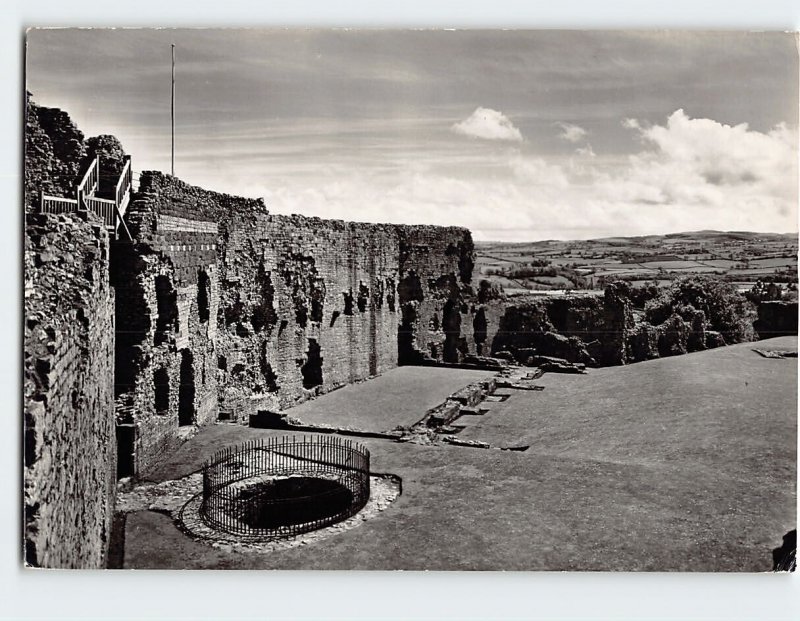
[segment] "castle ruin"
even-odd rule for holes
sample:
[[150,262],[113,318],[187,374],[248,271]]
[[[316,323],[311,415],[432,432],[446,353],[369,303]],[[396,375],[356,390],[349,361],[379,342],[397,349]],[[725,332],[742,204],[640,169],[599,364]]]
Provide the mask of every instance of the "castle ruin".
[[[52,567],[103,567],[108,550],[117,478],[143,474],[185,437],[185,430],[221,421],[244,422],[258,411],[278,411],[323,392],[377,375],[401,364],[462,364],[487,350],[498,324],[499,293],[472,288],[473,246],[470,232],[464,228],[369,224],[270,214],[263,202],[204,190],[158,172],[141,172],[137,189],[123,200],[125,212],[105,219],[93,207],[113,206],[126,156],[110,136],[86,140],[63,111],[40,107],[28,101],[26,135],[26,196],[24,370],[25,412],[25,556],[29,565]],[[69,198],[83,174],[98,176],[90,188],[78,188],[78,198]],[[45,201],[76,206],[61,213],[43,213]]]

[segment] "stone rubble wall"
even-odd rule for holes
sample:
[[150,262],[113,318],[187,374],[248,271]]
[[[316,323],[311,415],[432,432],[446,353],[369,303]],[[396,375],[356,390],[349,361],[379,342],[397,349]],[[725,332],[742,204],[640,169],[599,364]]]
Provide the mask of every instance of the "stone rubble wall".
[[[487,287],[472,288],[473,245],[469,231],[459,228],[366,224],[269,214],[263,201],[210,192],[157,172],[143,172],[124,219],[135,241],[112,240],[92,215],[44,216],[35,214],[39,192],[70,197],[89,160],[100,153],[101,166],[118,166],[125,159],[121,144],[109,135],[87,140],[62,110],[38,107],[28,100],[25,147],[26,228],[25,421],[26,554],[29,563],[53,567],[102,567],[106,555],[117,477],[144,475],[197,426],[228,419],[244,422],[258,410],[279,410],[318,394],[385,372],[401,363],[423,360],[458,362],[476,353],[487,353],[499,322],[500,294]],[[402,328],[403,306],[415,315]],[[406,334],[405,357],[398,342]]]
[[30,211],[39,203],[39,192],[54,196],[74,197],[75,187],[82,171],[81,166],[86,153],[83,133],[73,123],[67,113],[59,109],[37,106],[27,93],[26,108],[25,149],[25,200],[26,210]]
[[218,418],[217,356],[215,350],[216,322],[219,293],[217,270],[218,224],[211,219],[217,216],[208,201],[204,204],[192,198],[206,198],[201,194],[177,198],[170,193],[171,185],[162,174],[142,174],[139,191],[125,214],[135,242],[117,241],[112,248],[112,283],[117,292],[117,323],[125,328],[118,338],[115,392],[117,397],[120,450],[124,457],[121,475],[141,474],[157,463],[164,453],[181,441],[180,428],[212,423]]
[[757,308],[758,316],[754,324],[755,329],[761,339],[783,336],[796,335],[798,331],[798,301],[763,301],[759,303]]
[[25,411],[24,438],[25,477],[24,494],[25,561],[30,565],[53,568],[97,568],[105,565],[116,489],[116,449],[114,439],[113,371],[114,367],[114,297],[108,277],[109,241],[104,227],[92,217],[29,215],[26,222],[25,249],[24,396]]
[[398,240],[394,227],[290,216],[265,216],[250,221],[238,217],[224,224],[219,259],[221,295],[217,340],[220,382],[225,386],[220,395],[221,408],[233,418],[243,420],[260,409],[282,409],[309,397],[386,371],[397,365],[397,319],[396,296]]
[[[118,395],[129,382],[141,436],[156,396],[151,376],[154,366],[163,365],[169,374],[170,412],[179,363],[175,354],[188,347],[183,335],[188,332],[192,354],[206,375],[203,385],[216,395],[219,419],[244,421],[260,410],[280,410],[326,391],[374,376],[409,360],[403,360],[398,344],[404,305],[412,307],[417,316],[408,326],[416,357],[457,362],[481,347],[487,354],[500,312],[489,313],[493,329],[480,324],[479,344],[474,339],[475,316],[484,305],[476,302],[471,280],[474,250],[469,232],[462,228],[368,224],[269,214],[261,202],[202,190],[160,173],[142,173],[142,184],[129,212],[128,223],[138,244],[122,265],[135,266],[129,274],[120,269],[119,287],[134,281],[137,300],[120,298],[120,304],[150,319],[124,357],[141,361],[128,382],[120,381]],[[175,287],[177,335],[173,342],[156,344],[158,305],[154,279],[166,276]],[[210,319],[205,330],[198,331],[196,273],[202,271],[210,278]],[[200,265],[181,259],[187,251],[190,257],[202,253]],[[152,453],[162,449],[163,441],[154,442]],[[485,298],[498,298],[497,292],[483,292]],[[442,322],[448,312],[451,325]]]
[[474,247],[469,230],[458,227],[399,226],[400,248],[398,295],[400,314],[400,331],[398,335],[399,361],[403,364],[416,364],[426,362],[462,363],[476,356],[489,356],[506,304],[503,292],[485,281],[473,283]]

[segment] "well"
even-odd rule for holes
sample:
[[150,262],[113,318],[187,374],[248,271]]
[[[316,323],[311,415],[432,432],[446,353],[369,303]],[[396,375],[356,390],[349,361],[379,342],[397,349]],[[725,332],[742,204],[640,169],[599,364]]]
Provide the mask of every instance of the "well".
[[369,452],[363,445],[342,438],[319,436],[283,436],[257,439],[240,446],[227,448],[217,453],[203,467],[203,486],[200,516],[208,526],[229,533],[266,539],[289,537],[327,526],[346,519],[361,510],[370,497]]

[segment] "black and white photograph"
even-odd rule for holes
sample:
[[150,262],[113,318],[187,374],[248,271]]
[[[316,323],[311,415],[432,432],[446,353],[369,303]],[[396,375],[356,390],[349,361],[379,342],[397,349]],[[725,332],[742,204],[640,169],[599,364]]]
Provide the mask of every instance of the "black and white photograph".
[[199,570],[420,570],[454,571],[787,573],[795,570],[797,507],[798,155],[798,34],[763,30],[582,30],[399,28],[29,28],[25,34],[23,227],[21,564],[29,574],[38,569]]

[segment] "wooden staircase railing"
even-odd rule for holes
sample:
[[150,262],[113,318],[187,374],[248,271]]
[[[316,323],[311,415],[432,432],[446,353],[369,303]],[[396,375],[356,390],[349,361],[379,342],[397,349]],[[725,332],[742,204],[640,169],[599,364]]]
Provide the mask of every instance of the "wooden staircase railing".
[[115,187],[114,199],[105,199],[95,196],[99,185],[99,157],[96,156],[76,188],[76,199],[40,194],[40,212],[54,214],[76,212],[81,209],[93,212],[99,216],[111,234],[116,236],[119,228],[125,231],[127,238],[132,241],[132,237],[123,218],[131,197],[132,187],[132,172],[130,155],[125,157],[125,164]]
[[116,214],[120,226],[124,229],[128,239],[132,241],[132,237],[123,217],[129,204],[132,188],[132,173],[131,160],[130,156],[125,156],[125,164],[121,173],[115,189],[115,204]]
[[78,201],[74,199],[50,196],[40,193],[40,212],[54,214],[74,212],[77,211]]
[[79,204],[83,204],[84,197],[89,196],[93,196],[97,191],[99,183],[99,157],[95,155],[95,157],[78,186],[76,190],[76,198]]

